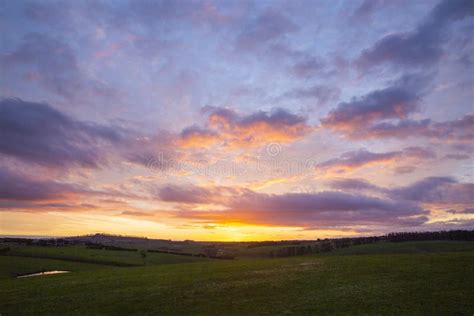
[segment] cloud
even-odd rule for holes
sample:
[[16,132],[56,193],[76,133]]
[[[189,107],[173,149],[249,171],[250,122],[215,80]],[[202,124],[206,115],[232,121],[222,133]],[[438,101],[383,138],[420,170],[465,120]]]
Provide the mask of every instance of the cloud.
[[25,101],[18,99],[1,99],[0,104],[0,130],[2,134],[0,141],[0,154],[22,160],[22,161],[51,167],[69,167],[74,165],[91,168],[97,168],[104,160],[100,148],[101,143],[118,143],[122,138],[120,130],[111,126],[76,120],[64,114],[47,104]]
[[315,193],[303,193],[269,194],[247,192],[236,197],[227,204],[228,209],[217,211],[184,210],[179,212],[177,216],[199,221],[210,222],[238,222],[250,224],[281,226],[315,227],[324,228],[330,226],[344,227],[360,224],[369,226],[383,223],[389,221],[394,225],[402,225],[408,222],[412,225],[415,220],[419,225],[425,221],[426,211],[411,203],[400,202],[357,194],[351,194],[340,192],[326,191]]
[[225,200],[231,196],[239,195],[246,190],[244,189],[238,189],[229,187],[221,186],[202,187],[193,185],[168,185],[160,188],[157,193],[158,198],[162,201],[189,204],[201,204],[224,203]]
[[21,44],[14,50],[0,57],[0,68],[5,75],[9,73],[9,78],[16,78],[24,82],[25,79],[30,82],[35,82],[45,89],[51,92],[70,100],[80,97],[80,93],[91,92],[96,96],[112,96],[115,92],[105,85],[95,80],[89,78],[85,78],[81,71],[73,49],[66,43],[56,38],[47,35],[36,33],[30,33],[25,35]]
[[444,156],[444,159],[459,160],[465,160],[470,159],[470,156],[466,154],[448,154]]
[[408,186],[392,189],[390,192],[391,198],[431,204],[467,204],[474,205],[474,183],[460,183],[451,177],[429,177],[423,179]]
[[149,168],[151,172],[158,171],[168,171],[174,168],[180,156],[180,152],[177,152],[175,144],[177,136],[173,133],[162,130],[159,130],[153,134],[149,135],[127,131],[130,135],[122,141],[121,145],[118,149],[121,156],[131,163]]
[[378,7],[379,7],[386,2],[382,0],[364,0],[357,8],[353,13],[351,19],[356,22],[367,22],[367,21]]
[[353,98],[348,102],[341,102],[324,117],[320,120],[322,127],[338,132],[351,139],[401,138],[414,137],[420,137],[429,138],[437,142],[469,143],[474,137],[474,114],[467,114],[460,118],[451,121],[437,122],[428,119],[414,120],[409,117],[417,111],[422,97],[425,93],[430,81],[429,75],[412,74],[402,76],[397,80],[393,81],[385,88],[373,91],[360,97]]
[[7,70],[13,67],[27,66],[29,70],[28,76],[32,80],[36,80],[49,90],[70,99],[81,84],[81,80],[80,73],[75,56],[71,48],[66,44],[58,40],[42,34],[36,33],[32,33],[25,36],[21,45],[14,51],[2,57],[0,61],[3,70]]
[[408,174],[413,172],[417,169],[413,166],[399,166],[395,168],[394,171],[395,174]]
[[436,153],[431,149],[423,147],[415,146],[411,146],[413,147],[407,147],[403,149],[403,155],[406,157],[417,159],[421,160],[434,159],[437,157]]
[[[465,205],[464,209],[471,209],[473,204],[474,183],[461,183],[450,177],[429,177],[408,185],[390,188],[377,186],[363,179],[335,179],[328,182],[330,190],[310,193],[285,193],[277,194],[261,193],[240,187],[210,186],[204,187],[192,185],[167,185],[159,188],[154,195],[159,201],[180,204],[173,216],[203,223],[228,223],[235,222],[254,225],[285,226],[326,229],[331,228],[352,228],[359,226],[369,229],[397,229],[423,227],[428,220],[429,211],[424,208],[428,205],[458,208]],[[455,213],[465,213],[463,210]]]
[[302,78],[309,78],[319,74],[323,74],[323,72],[326,68],[326,63],[322,59],[312,56],[307,56],[301,60],[296,62],[291,68],[292,73],[296,76]]
[[372,184],[368,181],[364,179],[346,178],[340,178],[332,180],[328,183],[331,188],[343,191],[354,192],[352,191],[359,192],[365,191],[372,192],[377,192],[384,191],[383,189],[377,186]]
[[465,205],[470,206],[474,205],[474,183],[464,183],[458,182],[454,177],[426,177],[409,185],[391,188],[386,188],[377,186],[367,181],[359,179],[339,179],[329,182],[331,188],[359,192],[370,192],[383,195],[397,201],[407,201],[417,203],[438,205]]
[[167,186],[160,189],[158,193],[158,197],[163,201],[170,202],[187,203],[200,204],[204,204],[212,202],[215,197],[210,190],[201,187],[193,186]]
[[436,155],[432,150],[420,147],[408,147],[400,151],[395,151],[380,153],[371,152],[365,149],[361,149],[356,151],[347,152],[343,154],[338,158],[331,159],[316,165],[316,169],[322,171],[331,171],[339,173],[353,170],[367,166],[380,165],[388,165],[404,161],[417,161],[437,158]]
[[106,189],[95,189],[83,184],[59,181],[20,172],[11,168],[0,166],[0,209],[11,211],[31,212],[70,211],[78,212],[82,211],[99,210],[116,210],[117,206],[124,207],[128,205],[124,202],[110,199],[112,198],[138,199],[142,200],[146,198],[139,196],[127,191],[126,192],[110,187]]
[[387,35],[376,42],[372,47],[362,51],[356,63],[361,68],[369,68],[384,63],[388,63],[394,65],[419,67],[436,63],[443,55],[444,34],[449,23],[474,15],[474,5],[472,1],[468,0],[443,0],[435,6],[428,16],[413,31],[404,33],[395,33]]
[[180,137],[178,141],[179,145],[183,147],[192,147],[197,145],[200,146],[208,146],[213,144],[219,141],[219,137],[216,131],[196,126],[193,126],[186,128],[181,132]]
[[267,10],[261,14],[253,21],[248,24],[240,33],[237,37],[235,46],[239,50],[251,50],[259,47],[273,40],[280,38],[286,34],[295,32],[299,30],[299,27],[287,17],[283,14],[275,10]]
[[382,153],[374,153],[369,151],[365,149],[361,149],[356,151],[347,152],[343,154],[338,158],[331,159],[320,164],[316,165],[316,169],[322,170],[326,171],[333,170],[337,172],[342,172],[347,170],[351,170],[359,168],[370,165],[379,164],[387,164],[392,163],[395,159],[399,158],[402,154],[401,152],[397,151]]
[[318,102],[318,104],[325,104],[338,98],[340,94],[340,89],[323,85],[314,85],[308,88],[297,88],[289,91],[283,94],[280,98],[287,99],[285,98],[292,99],[316,99]]
[[15,173],[8,169],[0,167],[0,200],[32,201],[41,200],[46,200],[63,198],[69,193],[77,191],[79,188],[73,185],[54,181],[30,179],[28,176]]
[[363,129],[356,131],[349,132],[348,137],[358,139],[383,138],[395,138],[422,137],[431,139],[438,142],[467,143],[471,143],[474,136],[474,114],[467,114],[460,118],[450,121],[438,122],[434,122],[429,119],[419,120],[401,120],[397,123],[387,122],[378,123]]
[[246,148],[259,146],[271,142],[289,143],[305,136],[313,130],[306,122],[306,118],[302,116],[291,113],[283,109],[275,109],[269,112],[265,111],[259,111],[249,115],[242,115],[230,109],[214,107],[206,107],[203,112],[208,113],[208,120],[206,129],[193,126],[182,131],[178,143],[185,147],[192,147],[218,143],[228,148]]
[[467,209],[459,210],[448,210],[449,213],[454,214],[474,214],[474,208],[465,208]]
[[[385,88],[373,91],[362,96],[340,104],[325,117],[321,121],[323,126],[340,133],[351,139],[423,137],[440,142],[448,142],[467,143],[474,134],[472,124],[473,118],[470,113],[454,121],[434,122],[429,119],[415,120],[409,117],[416,112],[421,99],[427,92],[435,70],[433,66],[437,65],[443,54],[443,47],[448,29],[450,24],[470,16],[474,15],[474,4],[467,0],[444,0],[439,2],[413,31],[404,33],[390,33],[378,41],[371,47],[362,51],[355,64],[363,71],[379,65],[389,65],[401,67],[405,75]],[[365,2],[362,6],[372,8]]]
[[354,98],[349,102],[342,102],[333,110],[328,113],[321,121],[323,127],[332,129],[350,136],[357,136],[360,129],[364,129],[375,122],[388,119],[404,119],[417,110],[420,97],[417,92],[402,86],[396,85],[383,89],[374,91],[368,94],[358,98]]

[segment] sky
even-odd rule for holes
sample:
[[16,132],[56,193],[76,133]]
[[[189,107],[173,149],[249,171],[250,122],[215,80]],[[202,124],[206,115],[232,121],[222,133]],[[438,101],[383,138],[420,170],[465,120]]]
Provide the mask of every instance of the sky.
[[0,1],[0,221],[0,234],[71,236],[98,232],[179,240],[212,240],[231,241],[305,239],[383,234],[391,232],[474,229],[473,151],[474,147],[474,1],[464,0],[263,1],[230,0],[128,1],[5,1]]

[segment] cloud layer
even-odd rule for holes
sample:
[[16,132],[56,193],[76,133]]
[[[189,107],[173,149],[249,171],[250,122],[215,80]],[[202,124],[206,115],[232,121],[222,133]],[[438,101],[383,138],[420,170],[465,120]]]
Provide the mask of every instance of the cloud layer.
[[2,134],[0,141],[0,154],[11,157],[17,158],[25,162],[52,167],[78,165],[83,167],[96,168],[103,160],[100,148],[100,143],[114,143],[121,140],[121,135],[119,130],[110,126],[76,120],[66,115],[46,104],[26,101],[19,99],[2,99],[0,103],[0,130]]

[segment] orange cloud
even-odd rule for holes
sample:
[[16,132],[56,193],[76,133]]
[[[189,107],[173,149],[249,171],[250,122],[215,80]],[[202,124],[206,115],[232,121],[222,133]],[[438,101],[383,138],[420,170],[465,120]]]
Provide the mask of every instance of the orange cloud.
[[272,142],[285,143],[289,143],[302,138],[312,132],[314,128],[308,125],[305,117],[293,114],[282,109],[277,109],[270,112],[261,111],[245,116],[240,115],[236,112],[232,110],[224,108],[207,108],[206,110],[210,111],[206,128],[202,128],[194,126],[184,129],[181,133],[177,143],[180,147],[202,147],[218,144],[230,149],[255,147]]

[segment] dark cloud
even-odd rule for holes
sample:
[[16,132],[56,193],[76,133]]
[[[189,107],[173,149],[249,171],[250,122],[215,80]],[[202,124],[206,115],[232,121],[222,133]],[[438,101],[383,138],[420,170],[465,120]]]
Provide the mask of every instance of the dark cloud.
[[469,143],[474,137],[474,114],[467,114],[460,118],[452,121],[436,122],[429,119],[414,120],[409,117],[418,110],[418,106],[430,83],[429,75],[417,74],[404,75],[390,83],[388,87],[374,91],[360,97],[354,98],[348,102],[343,102],[321,119],[322,126],[340,133],[352,139],[391,138],[424,137],[439,141],[456,143]]
[[374,46],[363,51],[357,61],[357,65],[364,71],[373,66],[387,63],[405,67],[404,72],[413,72],[415,67],[419,67],[416,74],[406,74],[385,88],[374,91],[358,98],[354,98],[349,102],[341,103],[325,117],[321,121],[323,126],[339,132],[352,139],[427,137],[436,141],[466,143],[474,136],[473,127],[473,116],[469,114],[457,120],[442,122],[434,122],[429,119],[416,120],[409,118],[417,109],[421,99],[427,92],[436,69],[432,66],[437,64],[443,54],[444,37],[450,23],[463,19],[474,14],[474,4],[468,0],[444,0],[434,7],[429,15],[425,17],[415,30],[405,33],[392,33],[379,40]]
[[437,204],[474,204],[474,183],[459,183],[454,178],[448,177],[429,177],[405,187],[391,189],[390,194],[394,199],[400,199],[424,203]]
[[401,187],[389,188],[380,187],[372,184],[364,180],[356,179],[339,179],[329,183],[333,188],[351,191],[365,191],[384,195],[395,201],[409,201],[415,203],[454,205],[474,205],[474,183],[461,183],[451,177],[428,177],[406,186]]
[[474,138],[474,114],[467,114],[461,118],[455,120],[442,122],[435,122],[429,119],[419,120],[410,120],[412,119],[401,120],[397,123],[387,122],[378,123],[348,134],[349,137],[362,139],[367,138],[392,138],[423,137],[430,138],[436,141],[440,141],[464,143],[471,143]]
[[410,32],[389,34],[375,43],[374,46],[363,51],[357,61],[357,65],[362,68],[370,67],[384,63],[389,63],[404,66],[412,66],[419,67],[435,63],[440,59],[443,54],[444,34],[449,23],[474,15],[474,3],[469,0],[443,0],[438,4],[416,29]]
[[359,179],[337,179],[329,184],[333,188],[351,191],[364,191],[382,194],[396,201],[409,201],[415,203],[458,205],[474,205],[474,183],[464,183],[458,182],[454,177],[426,177],[409,185],[401,187],[387,188],[376,186],[367,181]]
[[384,122],[366,126],[366,128],[363,128],[356,131],[350,132],[347,135],[348,137],[357,139],[372,138],[394,138],[417,137],[421,137],[426,135],[425,131],[428,131],[430,129],[432,122],[430,119],[418,120],[405,119],[400,121],[396,123],[390,122]]
[[[112,202],[103,198],[123,198],[144,199],[144,197],[138,196],[132,193],[122,191],[112,188],[105,190],[101,190],[93,189],[83,184],[71,183],[48,179],[46,174],[44,177],[19,172],[13,169],[0,166],[0,209],[5,210],[11,210],[25,212],[47,212],[52,210],[79,211],[97,210],[112,205],[115,210],[118,204],[122,207],[124,203]],[[96,198],[102,198],[101,205],[88,202]]]
[[389,221],[395,225],[401,225],[406,221],[413,223],[417,216],[418,225],[426,221],[426,211],[411,203],[399,202],[373,197],[336,192],[327,191],[316,193],[290,193],[278,195],[247,192],[236,197],[227,204],[228,209],[223,211],[181,211],[178,216],[203,221],[212,221],[223,222],[236,221],[253,224],[284,226],[318,227],[323,228],[330,226],[345,226],[359,224],[374,225]]
[[343,191],[347,191],[351,192],[354,191],[358,192],[364,191],[375,192],[384,191],[383,189],[377,186],[372,184],[368,181],[364,179],[356,179],[352,178],[347,179],[344,178],[340,179],[336,179],[329,182],[331,188]]
[[374,91],[368,94],[358,98],[354,98],[349,102],[342,102],[325,117],[321,120],[322,126],[347,133],[349,136],[359,133],[360,128],[364,129],[375,122],[388,119],[404,119],[417,110],[418,104],[420,97],[416,91],[402,85],[396,85],[383,89]]
[[387,227],[417,227],[427,222],[427,211],[421,205],[425,204],[442,205],[468,205],[465,211],[456,211],[451,213],[471,213],[474,200],[474,183],[459,183],[454,178],[446,177],[428,177],[407,186],[391,188],[380,187],[362,179],[336,179],[329,182],[329,186],[338,191],[326,191],[310,193],[295,193],[273,194],[260,193],[246,189],[222,187],[170,186],[162,188],[158,197],[163,201],[174,202],[191,205],[198,204],[213,204],[222,206],[219,210],[203,210],[191,208],[184,208],[177,212],[177,216],[203,222],[230,222],[235,221],[249,224],[329,228],[362,225],[366,227],[385,226],[390,223]]
[[2,99],[0,103],[0,130],[2,134],[0,141],[0,154],[16,158],[31,163],[52,167],[65,167],[75,165],[92,168],[97,167],[105,158],[101,156],[100,143],[118,143],[122,138],[119,128],[76,120],[66,115],[46,104],[24,101],[20,99]]
[[284,109],[278,108],[271,112],[261,111],[256,112],[247,116],[241,117],[237,123],[239,125],[244,127],[262,123],[277,127],[293,126],[305,123],[306,119],[305,117],[293,114]]
[[0,167],[0,200],[23,200],[27,201],[44,200],[62,198],[67,194],[79,190],[76,186],[55,181],[39,180],[35,180],[26,175],[18,174],[8,169]]

